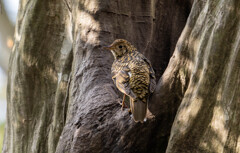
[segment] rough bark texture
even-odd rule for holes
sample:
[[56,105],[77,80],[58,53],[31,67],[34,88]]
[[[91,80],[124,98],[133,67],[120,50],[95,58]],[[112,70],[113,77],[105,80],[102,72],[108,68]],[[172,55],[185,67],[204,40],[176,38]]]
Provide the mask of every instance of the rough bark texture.
[[[8,153],[39,152],[59,153],[94,152],[165,152],[167,147],[168,153],[181,152],[239,152],[239,103],[240,87],[235,85],[240,83],[239,65],[239,24],[239,2],[235,0],[223,0],[195,1],[186,27],[185,23],[192,5],[192,1],[166,0],[118,0],[114,1],[100,0],[74,0],[70,1],[22,0],[19,11],[16,34],[16,42],[11,56],[8,87],[8,99],[7,122],[3,152]],[[149,108],[156,117],[143,124],[134,122],[128,114],[127,110],[121,111],[118,101],[121,97],[112,82],[110,75],[110,70],[113,59],[111,53],[101,50],[101,46],[109,44],[117,38],[125,38],[134,44],[138,49],[150,59],[157,74],[158,79],[164,73],[159,82],[156,91],[151,100]],[[184,25],[185,27],[166,71],[164,71]]]
[[[8,89],[8,99],[7,122],[3,152],[11,153],[36,152],[133,152],[157,152],[164,152],[166,148],[171,125],[174,115],[170,117],[171,122],[168,126],[164,126],[163,122],[156,120],[150,121],[144,124],[138,124],[134,123],[126,110],[122,112],[118,103],[119,94],[112,82],[110,75],[110,69],[113,59],[111,53],[100,50],[101,46],[111,43],[114,39],[124,38],[130,41],[152,61],[159,78],[166,66],[171,55],[176,42],[184,26],[192,3],[187,1],[182,2],[161,0],[123,1],[104,1],[100,0],[86,1],[53,1],[41,0],[35,1],[21,0],[15,36],[15,44],[10,61]],[[169,132],[164,134],[162,128]]]
[[[240,153],[240,110],[240,58],[240,1],[236,0],[216,1],[210,0],[208,1],[196,1],[193,6],[191,13],[185,28],[180,38],[175,51],[168,68],[163,77],[163,83],[174,73],[178,74],[181,85],[184,91],[184,95],[173,124],[167,150],[167,153],[230,153]],[[175,70],[170,72],[167,70]]]
[[[170,126],[164,126],[162,120],[153,120],[143,124],[136,124],[129,115],[127,110],[121,111],[117,100],[120,98],[116,93],[116,89],[112,82],[110,74],[110,70],[113,59],[111,53],[101,50],[100,46],[109,44],[117,38],[125,38],[131,42],[152,61],[159,78],[166,64],[171,53],[170,49],[177,40],[177,37],[171,37],[171,32],[179,34],[185,24],[191,4],[186,2],[183,4],[172,0],[172,5],[176,7],[171,7],[171,2],[167,1],[154,1],[142,0],[141,2],[137,1],[83,1],[75,2],[72,9],[74,28],[73,65],[72,78],[69,96],[70,102],[66,124],[57,147],[57,152],[152,152],[165,152],[170,131]],[[165,19],[169,23],[173,23],[177,22],[180,26],[177,28],[168,27],[169,32],[167,35],[163,29],[168,25],[161,22]],[[163,44],[162,48],[156,39],[165,40],[162,36],[169,40]],[[163,121],[172,122],[174,115]],[[179,14],[171,10],[179,7]],[[164,15],[164,11],[156,11],[163,9],[170,12]],[[182,6],[188,3],[187,8]],[[181,16],[182,21],[176,15]],[[172,17],[167,19],[167,15]],[[164,133],[161,131],[169,131]]]
[[72,61],[72,45],[71,38],[70,19],[70,15],[66,6],[63,2],[43,0],[36,1],[22,0],[20,5],[15,34],[15,44],[10,59],[9,76],[7,94],[7,121],[5,129],[5,134],[3,150],[4,153],[34,153],[40,152],[44,153],[51,152],[55,152],[57,143],[66,119],[66,114],[68,103],[67,95]]

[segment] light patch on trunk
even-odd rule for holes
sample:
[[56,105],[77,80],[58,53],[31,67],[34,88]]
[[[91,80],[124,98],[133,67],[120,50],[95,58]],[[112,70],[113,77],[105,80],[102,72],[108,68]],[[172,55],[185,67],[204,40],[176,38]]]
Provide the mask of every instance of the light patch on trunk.
[[216,106],[213,111],[213,116],[210,125],[211,131],[212,129],[217,136],[218,137],[212,137],[211,142],[211,146],[210,146],[209,141],[205,141],[200,145],[203,147],[207,149],[211,150],[210,147],[215,149],[217,153],[218,152],[224,152],[224,145],[227,139],[228,134],[228,130],[225,127],[226,120],[224,110],[220,107],[222,106]]
[[196,96],[191,99],[186,99],[188,98],[183,99],[183,103],[187,103],[185,105],[189,105],[188,107],[184,107],[184,105],[183,106],[180,110],[178,116],[179,116],[177,120],[176,122],[175,120],[175,124],[180,124],[178,125],[179,127],[180,133],[185,134],[190,126],[188,125],[192,125],[192,123],[196,120],[194,120],[197,115],[198,114],[203,102],[202,98]]
[[58,73],[58,85],[60,82],[62,77],[62,73]]
[[240,150],[240,136],[238,136],[237,147],[236,151],[237,150]]

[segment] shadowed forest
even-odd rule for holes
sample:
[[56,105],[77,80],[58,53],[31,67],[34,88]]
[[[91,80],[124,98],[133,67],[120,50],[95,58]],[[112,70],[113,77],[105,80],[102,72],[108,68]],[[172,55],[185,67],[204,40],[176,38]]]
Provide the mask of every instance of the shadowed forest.
[[[240,153],[240,26],[240,0],[112,0],[64,0],[60,1],[50,0],[20,0],[14,36],[14,44],[11,50],[8,67],[7,100],[7,112],[2,152],[9,153],[128,153]],[[111,52],[103,49],[104,46],[109,46],[115,39],[127,39],[145,58],[141,56],[150,68],[143,73],[152,79],[150,66],[152,66],[156,80],[156,87],[153,93],[148,95],[149,100],[147,106],[152,117],[143,122],[135,122],[128,108],[122,110],[120,105],[123,95],[118,84],[123,85],[127,92],[126,81],[120,81],[129,77],[129,83],[134,74],[132,70],[128,73],[113,76],[110,74],[113,70],[112,65],[120,56],[119,50],[126,52],[130,50],[125,46],[118,46],[117,52],[109,47]],[[130,99],[126,99],[127,107]],[[130,67],[130,62],[125,64]],[[151,84],[147,84],[150,89]]]

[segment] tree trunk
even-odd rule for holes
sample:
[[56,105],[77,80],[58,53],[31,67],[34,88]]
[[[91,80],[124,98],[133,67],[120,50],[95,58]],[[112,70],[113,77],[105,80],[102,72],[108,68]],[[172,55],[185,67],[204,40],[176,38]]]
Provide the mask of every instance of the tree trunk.
[[4,7],[0,1],[0,24],[1,22],[0,31],[0,62],[0,66],[7,74],[8,67],[8,63],[11,49],[13,40],[14,28],[14,24],[13,26],[9,19],[7,15]]
[[239,153],[240,151],[240,102],[240,40],[240,1],[236,0],[232,0],[218,1],[210,0],[208,1],[195,1],[187,23],[178,43],[173,56],[167,70],[163,75],[162,82],[166,83],[168,79],[176,73],[179,78],[180,83],[184,92],[180,105],[171,130],[171,134],[166,153],[193,153],[197,152],[208,153]]
[[44,153],[51,152],[55,152],[57,143],[65,123],[68,103],[68,88],[69,84],[72,60],[72,38],[70,22],[71,16],[65,3],[61,2],[44,0],[22,0],[19,7],[18,18],[15,34],[15,43],[10,58],[8,79],[7,100],[7,120],[5,130],[3,153],[35,153],[39,152]]
[[[240,148],[238,130],[239,132],[239,123],[238,119],[240,112],[238,108],[240,89],[235,84],[240,83],[239,58],[239,2],[235,0],[223,0],[195,1],[186,25],[185,24],[192,5],[192,0],[174,0],[131,0],[112,1],[100,0],[88,1],[84,0],[74,1],[22,0],[19,11],[14,49],[11,55],[9,71],[7,121],[3,151],[4,153],[43,152],[55,153],[100,152],[167,152],[239,152]],[[100,49],[104,45],[110,44],[116,38],[123,38],[128,40],[150,59],[156,72],[158,79],[163,74],[151,99],[149,109],[156,116],[143,124],[134,122],[129,115],[127,110],[122,111],[118,101],[122,98],[113,83],[110,76],[110,70],[113,59],[111,53]],[[174,48],[178,39],[177,47]]]

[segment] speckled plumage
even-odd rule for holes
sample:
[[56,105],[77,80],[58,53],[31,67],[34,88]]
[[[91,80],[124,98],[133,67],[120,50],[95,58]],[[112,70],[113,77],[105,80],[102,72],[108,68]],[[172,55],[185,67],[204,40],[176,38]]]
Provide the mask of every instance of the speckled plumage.
[[133,114],[134,121],[143,121],[146,115],[147,108],[147,104],[149,96],[154,90],[156,85],[155,78],[155,74],[149,61],[146,57],[137,51],[137,49],[127,41],[123,39],[117,39],[110,45],[112,46],[105,48],[111,50],[115,58],[114,63],[113,61],[111,72],[113,80],[119,90],[130,97],[131,105],[130,103],[130,108]]

